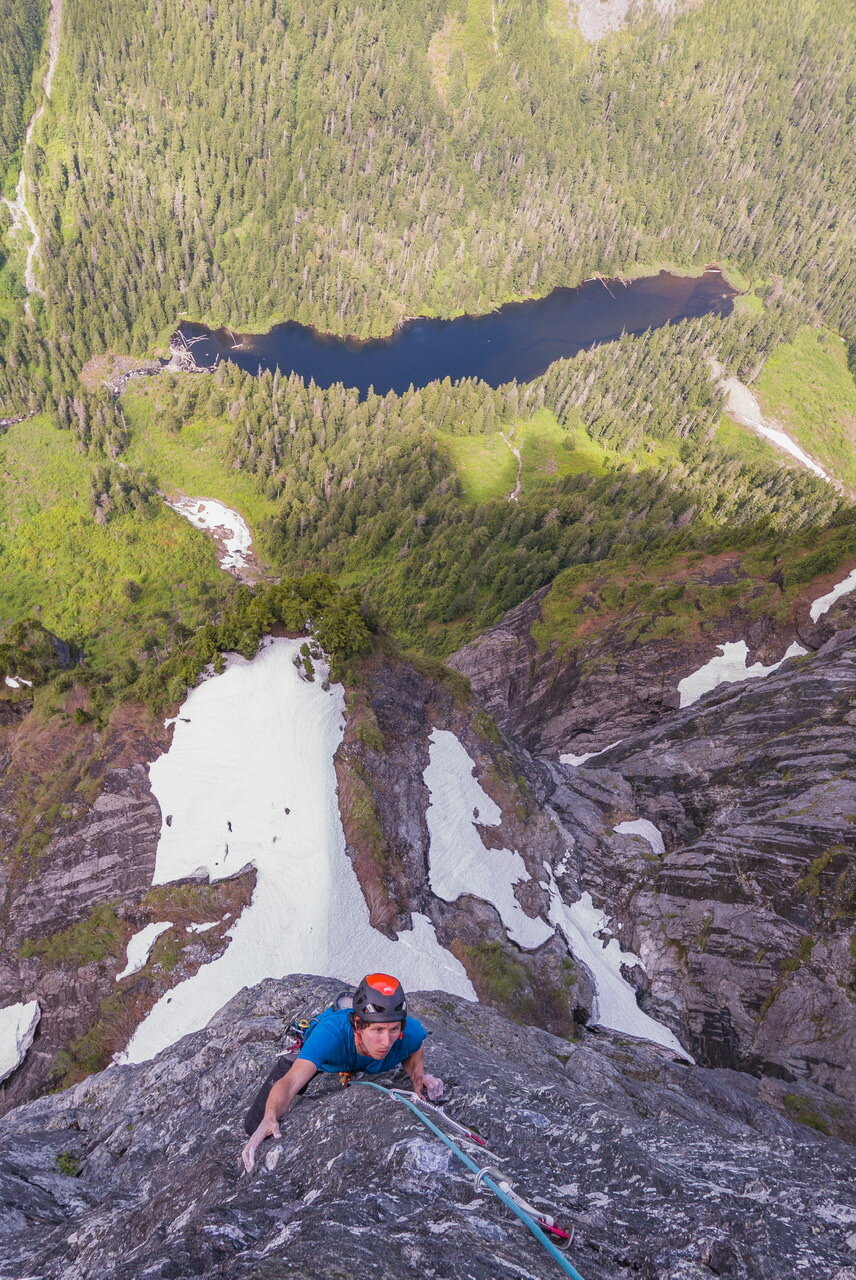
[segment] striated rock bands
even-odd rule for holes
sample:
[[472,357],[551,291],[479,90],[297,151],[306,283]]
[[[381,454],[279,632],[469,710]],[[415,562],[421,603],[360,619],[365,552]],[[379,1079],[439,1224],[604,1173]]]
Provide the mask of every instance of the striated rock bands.
[[[552,801],[569,831],[577,836],[581,875],[614,909],[646,964],[648,999],[669,1007],[689,1036],[690,1047],[706,1063],[817,1081],[850,1099],[856,1098],[856,955],[853,942],[856,887],[856,630],[835,635],[817,654],[763,680],[722,686],[696,704],[578,769],[565,769]],[[637,837],[620,843],[596,831],[614,816],[616,802],[653,822],[665,836],[666,852],[659,857]]]

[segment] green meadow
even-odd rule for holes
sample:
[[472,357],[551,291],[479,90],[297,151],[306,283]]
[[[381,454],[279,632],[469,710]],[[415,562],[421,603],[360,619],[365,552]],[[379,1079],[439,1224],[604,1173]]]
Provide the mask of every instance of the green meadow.
[[79,452],[72,432],[56,430],[43,415],[10,427],[0,437],[0,618],[37,617],[48,629],[82,647],[94,669],[111,669],[126,658],[137,658],[140,647],[166,645],[185,628],[196,629],[233,589],[233,583],[220,571],[212,541],[156,499],[140,511],[115,516],[102,526],[93,517],[91,501],[92,463]]
[[801,329],[793,341],[781,344],[767,360],[755,388],[765,414],[777,419],[793,438],[832,474],[850,488],[856,488],[856,383],[847,366],[847,349],[842,339],[831,331],[807,327]]

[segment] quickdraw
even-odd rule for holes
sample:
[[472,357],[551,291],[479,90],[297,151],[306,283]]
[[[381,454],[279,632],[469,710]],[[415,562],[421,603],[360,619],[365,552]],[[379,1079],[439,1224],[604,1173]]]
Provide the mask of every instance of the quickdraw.
[[478,1192],[486,1176],[492,1177],[500,1189],[521,1209],[532,1216],[537,1223],[554,1239],[560,1248],[568,1248],[573,1241],[575,1233],[575,1227],[569,1233],[549,1214],[529,1203],[514,1190],[514,1185],[502,1171],[496,1170],[488,1166],[481,1169],[474,1179],[474,1187]]
[[394,1098],[402,1100],[409,1100],[414,1103],[438,1116],[445,1124],[462,1137],[465,1141],[475,1144],[486,1154],[499,1161],[503,1158],[488,1149],[486,1140],[473,1130],[462,1125],[449,1116],[441,1107],[434,1104],[412,1091],[390,1088],[389,1092]]
[[286,1053],[302,1048],[308,1030],[310,1026],[310,1020],[305,1018],[295,1018],[288,1027],[283,1044],[283,1048]]
[[[507,1177],[488,1167],[481,1168],[420,1109],[425,1105],[420,1096],[417,1104],[403,1090],[393,1090],[368,1080],[355,1080],[352,1087],[370,1087],[388,1096],[410,1109],[426,1127],[434,1133],[476,1177],[476,1185],[487,1187],[518,1217],[572,1280],[584,1280],[580,1274],[560,1251],[550,1234],[565,1247],[569,1246],[573,1238],[573,1232],[565,1232],[552,1218],[531,1206],[515,1193]],[[442,1113],[447,1122],[451,1119]]]

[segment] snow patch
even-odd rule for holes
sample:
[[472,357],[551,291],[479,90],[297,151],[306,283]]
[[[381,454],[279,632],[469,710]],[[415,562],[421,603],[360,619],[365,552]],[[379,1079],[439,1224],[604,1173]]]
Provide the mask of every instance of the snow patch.
[[19,689],[23,687],[33,688],[33,682],[21,677],[14,677],[6,675],[5,678],[5,684],[12,689]]
[[723,368],[715,361],[711,361],[711,366],[726,396],[725,411],[734,421],[755,431],[792,456],[821,479],[833,484],[831,477],[772,419],[765,418],[756,398],[750,390],[735,377],[725,377]]
[[590,759],[594,758],[606,752],[619,745],[622,740],[618,740],[608,746],[597,751],[577,755],[570,753],[561,754],[559,758],[560,763],[575,766],[581,765]]
[[294,664],[301,640],[270,639],[252,661],[230,654],[225,671],[192,689],[177,718],[170,750],[150,766],[151,786],[162,812],[173,820],[162,824],[153,882],[160,885],[201,872],[214,880],[228,877],[252,862],[258,871],[252,901],[226,933],[231,942],[224,954],[163,995],[136,1031],[119,1061],[142,1062],[206,1023],[239,989],[299,971],[355,982],[368,971],[395,972],[406,989],[439,989],[474,1000],[475,992],[461,963],[439,945],[430,919],[414,911],[412,928],[393,941],[372,927],[360,886],[345,851],[333,761],[344,727],[344,693],[340,684],[323,689],[328,673],[325,663],[318,662],[315,682],[302,681]]
[[252,541],[250,530],[239,514],[218,501],[199,498],[183,497],[167,504],[199,530],[207,532],[221,532],[224,552],[218,559],[222,569],[236,572],[243,570],[247,567]]
[[[633,0],[576,0],[577,22],[580,32],[586,41],[595,42],[607,35],[622,28],[635,8]],[[667,14],[673,11],[677,0],[653,0],[655,8],[662,14]],[[569,14],[573,6],[569,4]]]
[[640,1037],[664,1046],[687,1060],[693,1061],[669,1029],[643,1012],[638,1006],[635,990],[620,972],[621,965],[633,965],[641,963],[635,954],[621,950],[618,940],[612,937],[606,944],[598,935],[609,926],[609,919],[604,912],[594,907],[589,893],[584,893],[578,901],[569,906],[564,901],[549,864],[545,863],[550,882],[550,920],[563,935],[572,954],[586,966],[594,979],[596,990],[596,1004],[593,1021],[603,1026]]
[[501,810],[480,786],[474,775],[475,764],[455,735],[449,731],[434,729],[430,737],[429,764],[422,775],[431,795],[426,817],[430,838],[430,884],[434,894],[451,903],[464,894],[471,894],[494,905],[512,941],[526,948],[537,948],[554,933],[543,919],[528,917],[513,893],[514,885],[531,879],[520,853],[506,849],[485,848],[475,824],[495,826],[501,822]]
[[846,578],[833,587],[831,591],[814,601],[810,609],[810,617],[813,622],[817,622],[820,617],[828,611],[839,598],[856,590],[856,568],[854,568]]
[[41,1015],[41,1010],[37,999],[26,1003],[19,1003],[0,1009],[0,1082],[11,1075],[24,1060],[33,1040]]
[[150,954],[158,937],[173,926],[171,921],[150,923],[133,935],[127,944],[125,968],[115,976],[116,982],[140,970],[147,962]]
[[637,819],[632,821],[625,821],[617,825],[612,829],[618,834],[636,834],[642,836],[650,845],[655,854],[662,854],[666,851],[662,835],[658,828],[653,823],[646,819]]
[[787,659],[805,654],[807,650],[797,642],[792,643],[781,660],[767,667],[758,662],[748,666],[748,648],[745,641],[719,644],[720,654],[679,682],[680,708],[692,705],[703,695],[722,683],[742,681],[748,679],[764,677],[776,671]]
[[201,923],[192,923],[186,926],[186,932],[191,933],[203,933],[217,926],[220,921],[211,921],[213,922]]

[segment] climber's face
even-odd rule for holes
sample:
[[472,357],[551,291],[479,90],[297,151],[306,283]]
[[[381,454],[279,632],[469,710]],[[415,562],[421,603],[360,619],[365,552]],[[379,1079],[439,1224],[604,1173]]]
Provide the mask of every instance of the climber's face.
[[402,1033],[402,1026],[401,1022],[377,1023],[360,1023],[355,1029],[357,1051],[376,1060],[382,1060],[389,1052]]

